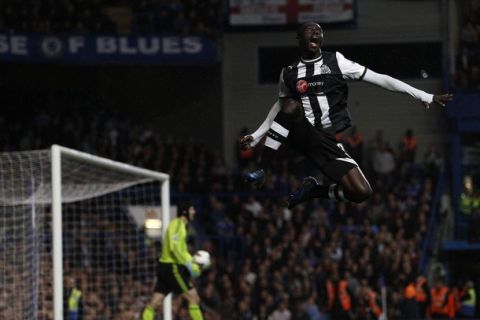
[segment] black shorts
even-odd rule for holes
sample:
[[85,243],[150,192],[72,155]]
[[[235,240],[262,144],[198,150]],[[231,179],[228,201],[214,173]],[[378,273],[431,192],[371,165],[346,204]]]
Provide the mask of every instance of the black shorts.
[[335,182],[339,183],[341,178],[349,171],[354,168],[359,166],[345,151],[341,143],[338,143],[334,134],[321,128],[314,128],[306,118],[304,119],[308,124],[303,132],[291,132],[287,141],[290,146],[306,156],[314,165],[318,169],[327,177]]
[[173,263],[164,263],[160,262],[157,266],[157,278],[155,286],[154,291],[166,295],[172,292],[175,294],[181,294],[186,292],[192,289],[193,287],[191,280],[191,276],[189,270],[185,266]]

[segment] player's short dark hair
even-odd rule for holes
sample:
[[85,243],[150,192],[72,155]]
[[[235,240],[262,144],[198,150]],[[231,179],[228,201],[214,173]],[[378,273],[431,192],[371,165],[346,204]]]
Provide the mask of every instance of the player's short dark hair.
[[179,217],[184,216],[188,217],[189,208],[193,206],[193,204],[189,201],[185,201],[180,203],[177,205],[177,216]]
[[303,32],[308,26],[316,25],[321,28],[320,29],[323,33],[323,29],[319,23],[312,21],[308,21],[310,22],[306,22],[302,24],[301,24],[297,30],[297,38],[301,37],[301,36]]

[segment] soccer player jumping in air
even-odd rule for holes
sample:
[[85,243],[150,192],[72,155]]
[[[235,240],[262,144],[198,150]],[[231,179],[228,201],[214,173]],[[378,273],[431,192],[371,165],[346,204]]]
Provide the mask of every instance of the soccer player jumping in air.
[[188,251],[187,246],[187,223],[193,220],[196,212],[194,207],[190,205],[179,206],[179,217],[171,221],[167,229],[162,246],[162,251],[157,270],[157,281],[154,289],[154,293],[142,314],[142,320],[155,320],[155,310],[160,310],[165,296],[171,292],[175,294],[181,294],[184,299],[188,301],[188,311],[192,320],[203,320],[203,316],[199,305],[200,301],[199,294],[192,284],[191,279],[200,276],[201,270],[201,266],[193,261],[194,260]]
[[343,131],[349,127],[351,122],[347,107],[348,88],[345,80],[362,80],[379,86],[387,90],[405,93],[423,102],[427,109],[434,102],[443,106],[452,99],[452,94],[433,95],[417,89],[403,82],[386,75],[377,73],[345,58],[340,52],[329,52],[320,50],[324,39],[324,34],[320,25],[314,22],[309,22],[299,26],[297,37],[301,54],[300,60],[282,69],[279,84],[279,99],[272,107],[266,119],[255,132],[242,138],[240,142],[242,148],[247,149],[256,145],[266,133],[266,138],[259,169],[246,175],[246,180],[253,185],[259,187],[265,182],[265,169],[271,161],[276,151],[284,142],[304,155],[327,177],[336,183],[329,185],[319,185],[313,176],[305,178],[302,187],[289,196],[289,208],[313,198],[325,198],[350,201],[360,203],[368,199],[372,191],[369,184],[358,165],[344,150],[341,144],[337,144],[335,134]]

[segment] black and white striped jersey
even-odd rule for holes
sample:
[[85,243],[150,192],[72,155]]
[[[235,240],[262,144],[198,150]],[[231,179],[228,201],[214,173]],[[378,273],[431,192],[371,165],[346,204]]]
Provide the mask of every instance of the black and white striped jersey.
[[284,68],[281,73],[279,87],[280,87],[279,98],[293,98],[302,102],[306,118],[316,127],[328,128],[333,126],[336,132],[341,132],[350,126],[351,119],[347,108],[348,88],[346,80],[361,80],[365,74],[367,68],[347,59],[340,52],[327,52],[323,51],[320,57],[312,60],[300,60],[291,65]]

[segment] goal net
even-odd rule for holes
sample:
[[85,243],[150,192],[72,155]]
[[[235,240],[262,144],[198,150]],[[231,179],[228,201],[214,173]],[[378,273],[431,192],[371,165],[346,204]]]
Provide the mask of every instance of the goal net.
[[[138,319],[152,292],[155,276],[155,265],[159,250],[159,242],[147,235],[144,225],[146,219],[161,219],[165,228],[169,218],[169,184],[168,175],[142,169],[54,145],[51,150],[6,153],[0,154],[0,319],[69,319],[66,315],[70,312],[83,313],[83,319]],[[71,294],[73,287],[81,291],[80,305]]]

